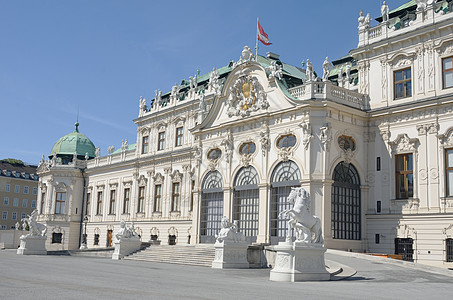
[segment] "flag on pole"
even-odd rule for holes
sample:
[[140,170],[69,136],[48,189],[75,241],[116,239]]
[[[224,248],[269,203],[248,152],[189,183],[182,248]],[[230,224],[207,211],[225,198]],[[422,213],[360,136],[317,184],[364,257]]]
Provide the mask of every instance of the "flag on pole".
[[258,20],[258,26],[257,39],[263,43],[264,45],[268,45],[273,44],[269,42],[269,40],[268,36],[264,31]]

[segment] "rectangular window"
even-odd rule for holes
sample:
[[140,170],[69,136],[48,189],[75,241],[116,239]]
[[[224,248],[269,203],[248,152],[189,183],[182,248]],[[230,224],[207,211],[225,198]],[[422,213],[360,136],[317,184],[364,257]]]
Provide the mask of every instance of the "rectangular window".
[[99,245],[99,238],[100,238],[99,234],[94,234],[94,245]]
[[87,193],[86,204],[85,211],[86,215],[90,215],[91,211],[90,213],[91,207],[91,193]]
[[375,234],[375,244],[379,244],[380,242],[380,234]]
[[376,207],[376,211],[377,213],[381,213],[381,201],[377,201]]
[[25,208],[28,206],[28,199],[23,199],[22,203],[22,207]]
[[190,203],[189,210],[191,211],[193,210],[194,194],[195,181],[193,179],[191,182],[191,194]]
[[156,150],[164,150],[165,146],[165,132],[159,132],[158,135],[158,149]]
[[96,215],[102,215],[102,199],[103,201],[102,197],[103,195],[102,191],[98,191],[97,196],[97,200]]
[[37,195],[38,191],[38,189],[39,188],[35,187],[33,189],[33,195]]
[[21,219],[26,218],[27,214],[26,213],[22,213],[21,215]]
[[4,197],[4,206],[8,206],[9,204],[9,197]]
[[12,220],[17,220],[17,212],[12,212]]
[[153,210],[155,212],[160,212],[161,210],[161,204],[162,190],[162,186],[160,185],[155,185],[154,203],[154,207]]
[[445,150],[446,160],[446,195],[449,196],[453,196],[453,149],[447,149]]
[[397,199],[405,199],[413,197],[413,189],[414,185],[413,172],[413,154],[402,154],[395,156],[396,160],[396,169],[395,167],[396,172],[395,176],[396,182],[396,195]]
[[64,192],[57,192],[56,195],[55,212],[55,214],[64,214],[65,210],[66,193]]
[[6,225],[1,225],[1,229],[4,230],[6,230]]
[[41,196],[41,203],[40,212],[41,214],[44,213],[44,209],[45,201],[46,193],[42,193]]
[[25,193],[23,194],[28,194],[29,192],[29,187],[28,186],[24,186],[23,192]]
[[32,200],[31,204],[31,208],[36,208],[37,202],[37,200]]
[[180,183],[173,183],[172,190],[172,206],[171,204],[172,211],[180,211]]
[[142,141],[142,154],[144,154],[148,153],[149,147],[149,136],[143,136]]
[[61,244],[62,240],[62,233],[58,233],[54,232],[53,234],[52,232],[52,244],[56,243]]
[[7,211],[3,211],[2,214],[2,218],[3,220],[7,220],[8,214],[8,212]]
[[10,192],[10,184],[6,184],[5,187],[5,192]]
[[442,58],[442,65],[443,83],[443,89],[453,87],[453,57]]
[[131,189],[127,188],[125,189],[124,190],[124,195],[123,208],[123,212],[124,214],[128,214],[129,212],[130,194],[130,190]]
[[453,240],[452,238],[448,238],[447,240],[446,238],[446,262],[453,262]]
[[115,214],[116,195],[116,190],[111,190],[110,193],[110,199],[109,214],[113,215],[114,214]]
[[142,186],[140,187],[139,188],[138,202],[137,209],[137,213],[143,213],[144,211],[144,204],[145,192],[145,188],[146,187]]
[[402,70],[396,71],[394,73],[394,98],[397,99],[413,96],[412,95],[411,71],[411,68],[407,68]]
[[15,189],[14,192],[16,193],[20,193],[20,185],[15,185]]
[[182,146],[183,142],[183,127],[179,127],[177,128],[176,129],[176,139],[175,144],[176,148],[178,146]]
[[14,198],[13,201],[13,205],[14,207],[18,207],[19,205],[19,199],[18,198]]
[[376,170],[379,171],[381,170],[381,158],[379,157],[377,157],[376,162]]

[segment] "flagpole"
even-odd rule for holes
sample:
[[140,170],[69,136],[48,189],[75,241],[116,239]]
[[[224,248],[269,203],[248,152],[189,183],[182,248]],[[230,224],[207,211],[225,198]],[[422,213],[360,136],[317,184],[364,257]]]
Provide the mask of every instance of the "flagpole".
[[257,18],[257,25],[256,40],[256,45],[255,50],[256,48],[256,54],[255,59],[257,63],[258,60],[258,32],[259,30],[258,26],[259,22],[259,18]]

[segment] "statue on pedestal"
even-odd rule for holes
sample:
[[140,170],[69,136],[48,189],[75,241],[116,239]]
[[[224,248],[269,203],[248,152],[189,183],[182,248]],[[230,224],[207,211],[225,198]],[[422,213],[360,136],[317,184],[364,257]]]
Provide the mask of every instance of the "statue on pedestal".
[[322,80],[324,81],[328,81],[328,76],[329,78],[330,71],[332,67],[332,65],[329,61],[327,56],[324,61],[322,66],[323,68],[323,76]]
[[389,19],[389,7],[386,3],[386,1],[384,1],[382,6],[381,7],[381,13],[383,22],[387,22]]
[[324,241],[323,242],[321,223],[320,219],[310,213],[309,208],[310,203],[309,194],[305,189],[301,187],[292,188],[289,196],[288,197],[288,201],[293,204],[293,208],[281,212],[279,215],[289,215],[287,237],[287,241],[291,241],[291,228],[293,228],[296,236],[296,242],[303,242],[313,244],[318,244],[322,245]]
[[25,235],[28,237],[35,236],[42,236],[42,237],[46,236],[47,229],[46,225],[42,224],[43,223],[38,223],[36,219],[37,219],[38,211],[36,208],[28,217],[29,218],[23,218],[21,221],[23,222],[23,226],[24,230],[26,228],[26,224],[28,224],[29,230],[29,234]]
[[222,227],[218,235],[216,235],[216,242],[222,243],[226,240],[236,242],[240,242],[245,241],[245,239],[244,235],[240,232],[238,232],[238,228],[237,221],[234,221],[232,224],[226,216],[224,216],[221,221],[221,227]]

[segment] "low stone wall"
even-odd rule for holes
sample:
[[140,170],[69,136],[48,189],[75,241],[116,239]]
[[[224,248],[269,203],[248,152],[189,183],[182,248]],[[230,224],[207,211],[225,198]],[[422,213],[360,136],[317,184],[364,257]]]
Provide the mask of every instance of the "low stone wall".
[[0,230],[0,243],[3,243],[5,249],[15,249],[19,248],[20,244],[20,236],[28,234],[28,231],[16,230]]

